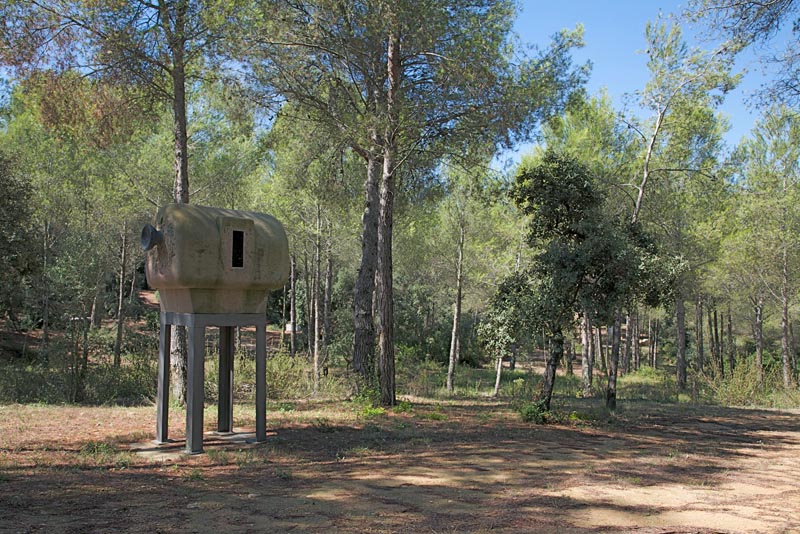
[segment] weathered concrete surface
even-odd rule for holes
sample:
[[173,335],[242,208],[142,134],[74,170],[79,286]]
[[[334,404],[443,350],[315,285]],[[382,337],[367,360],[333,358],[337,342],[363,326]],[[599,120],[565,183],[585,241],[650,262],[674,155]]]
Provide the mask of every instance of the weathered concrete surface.
[[[149,286],[159,290],[161,310],[182,313],[263,313],[265,309],[266,291],[281,287],[287,280],[289,273],[288,241],[282,225],[276,218],[266,214],[184,204],[169,204],[160,209],[156,217],[155,226],[162,234],[163,240],[146,253],[146,273]],[[233,237],[236,232],[242,238],[236,252]],[[237,266],[237,256],[242,266]]]

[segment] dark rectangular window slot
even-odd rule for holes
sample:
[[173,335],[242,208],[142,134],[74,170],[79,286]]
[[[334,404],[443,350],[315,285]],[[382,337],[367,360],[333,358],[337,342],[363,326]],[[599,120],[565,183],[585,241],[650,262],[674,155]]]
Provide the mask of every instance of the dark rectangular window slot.
[[232,234],[232,268],[244,268],[244,231],[233,230]]

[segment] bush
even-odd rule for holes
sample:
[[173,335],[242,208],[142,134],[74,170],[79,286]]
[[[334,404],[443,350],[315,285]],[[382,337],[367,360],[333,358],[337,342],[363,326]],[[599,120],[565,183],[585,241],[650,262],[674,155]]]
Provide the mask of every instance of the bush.
[[505,396],[509,396],[514,399],[529,399],[533,397],[535,393],[535,386],[533,380],[523,376],[512,379],[510,383],[505,389],[501,389],[501,393]]
[[157,358],[138,355],[123,355],[124,366],[116,367],[108,363],[90,365],[84,388],[84,400],[90,404],[109,404],[129,406],[148,404],[153,402],[156,396],[157,380]]
[[[284,349],[267,355],[266,370],[267,398],[277,400],[310,397],[313,393],[313,380],[312,367],[302,355],[291,357]],[[251,354],[237,353],[234,364],[234,399],[250,402],[255,396],[255,359]],[[216,400],[218,391],[218,378],[219,360],[215,354],[207,357],[205,368],[205,392],[207,400]],[[327,397],[346,397],[347,387],[343,379],[331,373],[329,375],[320,377],[320,394]]]
[[[677,389],[675,376],[664,369],[655,369],[644,364],[638,370],[619,377],[617,385],[618,390],[617,394],[618,400],[647,400],[659,402],[675,402]],[[594,388],[596,393],[603,394],[606,386],[605,380],[596,381]]]
[[397,364],[396,371],[397,393],[418,396],[433,396],[444,383],[446,370],[441,364],[429,359],[418,359],[411,347],[397,347],[396,360]]
[[[757,368],[754,356],[739,361],[732,375],[728,374],[723,378],[718,376],[707,380],[707,384],[711,391],[715,401],[723,405],[734,406],[758,406],[778,408],[784,408],[800,406],[800,392],[787,390],[783,387],[782,370],[778,365],[766,365],[763,372],[764,382],[759,384],[757,378]],[[770,360],[766,356],[765,361]]]
[[[120,404],[125,406],[147,404],[155,398],[156,380],[156,359],[138,355],[124,355],[122,367],[114,367],[110,362],[90,363],[83,381],[82,403],[92,405]],[[64,370],[63,362],[55,361],[50,365],[11,362],[0,365],[0,403],[33,403],[37,402],[58,404],[72,402],[75,385],[74,376]]]
[[555,420],[554,415],[544,407],[544,401],[535,401],[521,404],[517,410],[523,421],[535,424],[545,424]]

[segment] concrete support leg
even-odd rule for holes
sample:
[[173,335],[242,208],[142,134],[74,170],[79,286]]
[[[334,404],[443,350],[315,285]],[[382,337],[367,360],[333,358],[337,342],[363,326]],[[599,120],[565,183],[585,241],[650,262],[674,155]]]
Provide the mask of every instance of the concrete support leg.
[[186,418],[186,453],[195,454],[203,452],[204,381],[205,331],[204,326],[187,326],[188,344],[187,395]]
[[170,361],[171,325],[165,323],[162,318],[160,326],[159,345],[157,401],[157,418],[156,441],[160,443],[168,442],[169,397],[170,381]]
[[233,428],[233,387],[234,365],[234,327],[225,326],[219,328],[219,361],[218,394],[219,398],[218,407],[218,432],[232,432]]
[[256,325],[256,442],[266,442],[266,328],[264,324]]

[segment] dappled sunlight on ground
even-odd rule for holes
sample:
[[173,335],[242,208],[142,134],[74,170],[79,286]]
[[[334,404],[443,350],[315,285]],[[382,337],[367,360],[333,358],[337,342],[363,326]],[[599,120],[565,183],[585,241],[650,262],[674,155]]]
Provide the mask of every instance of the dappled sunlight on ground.
[[[360,405],[344,402],[293,402],[269,407],[268,442],[259,446],[206,434],[206,455],[182,455],[183,412],[176,408],[171,414],[172,455],[158,457],[136,454],[135,447],[153,439],[155,408],[104,408],[24,406],[0,406],[0,532],[291,532],[591,532],[602,530],[649,532],[780,532],[800,529],[795,504],[800,501],[800,416],[797,412],[638,403],[625,404],[615,416],[593,408],[598,401],[572,399],[567,407],[579,415],[569,424],[537,426],[522,422],[507,404],[491,400],[438,402],[414,398],[410,412],[366,415]],[[243,432],[251,431],[250,407],[237,406],[235,425]],[[214,411],[206,411],[206,430],[214,427]]]

